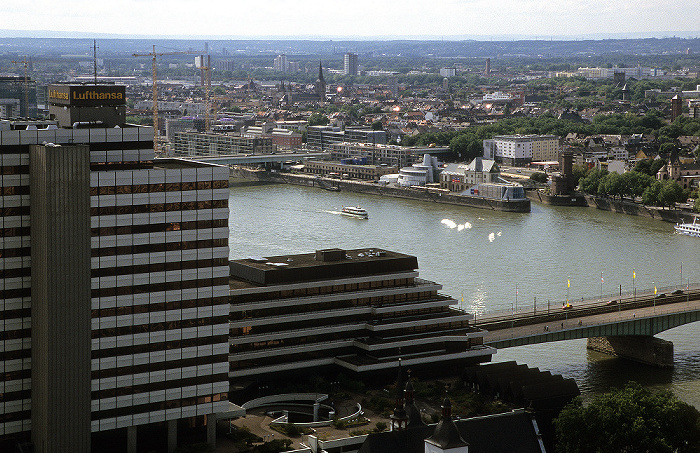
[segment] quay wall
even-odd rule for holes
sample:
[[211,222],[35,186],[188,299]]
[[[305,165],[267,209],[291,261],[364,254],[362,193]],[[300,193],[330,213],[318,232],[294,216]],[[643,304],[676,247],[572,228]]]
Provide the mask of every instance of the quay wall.
[[589,206],[587,201],[583,194],[563,195],[554,195],[546,194],[536,189],[534,190],[526,190],[526,196],[533,201],[555,206],[564,206],[587,207]]
[[447,192],[426,190],[425,188],[416,188],[390,187],[368,182],[321,178],[315,176],[286,173],[258,172],[249,172],[243,169],[231,169],[231,176],[246,179],[253,178],[261,182],[274,182],[324,188],[330,186],[337,187],[342,191],[354,192],[393,197],[458,205],[509,212],[530,212],[531,203],[529,199],[510,201],[497,200],[479,197],[462,196]]
[[694,217],[692,213],[675,209],[665,209],[653,207],[649,207],[629,201],[621,200],[616,200],[586,195],[585,198],[588,206],[599,209],[623,214],[640,216],[673,223],[682,223],[687,222],[692,223]]

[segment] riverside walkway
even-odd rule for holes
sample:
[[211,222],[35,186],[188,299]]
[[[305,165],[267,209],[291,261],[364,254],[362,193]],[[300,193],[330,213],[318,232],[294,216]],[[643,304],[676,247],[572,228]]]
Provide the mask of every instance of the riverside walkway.
[[484,337],[484,344],[499,348],[503,348],[563,340],[598,337],[649,337],[666,330],[700,320],[700,285],[658,289],[656,296],[653,289],[615,297],[598,298],[581,301],[570,301],[570,308],[564,309],[559,305],[539,307],[531,306],[517,310],[479,315],[474,323],[478,327],[488,331]]

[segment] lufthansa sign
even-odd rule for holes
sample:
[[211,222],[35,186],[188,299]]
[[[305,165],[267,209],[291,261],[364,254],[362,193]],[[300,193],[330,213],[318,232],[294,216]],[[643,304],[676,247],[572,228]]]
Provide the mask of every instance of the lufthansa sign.
[[125,86],[107,85],[79,85],[75,86],[67,85],[50,85],[48,92],[49,102],[56,105],[75,106],[110,106],[123,105],[126,103]]

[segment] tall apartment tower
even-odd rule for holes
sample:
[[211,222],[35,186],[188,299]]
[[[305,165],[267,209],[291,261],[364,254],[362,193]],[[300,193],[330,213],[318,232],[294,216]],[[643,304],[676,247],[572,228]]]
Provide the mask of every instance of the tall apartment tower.
[[162,431],[160,443],[172,452],[177,444],[178,421],[206,428],[208,441],[213,442],[216,414],[227,410],[228,374],[228,169],[173,159],[156,159],[152,148],[153,128],[124,124],[124,86],[94,85],[53,85],[49,87],[50,112],[59,122],[5,122],[0,130],[1,203],[2,233],[0,249],[0,452],[18,442],[31,442],[36,453],[96,450],[95,437],[110,436],[121,451],[136,452],[138,432]]
[[358,75],[358,58],[357,54],[351,53],[346,53],[344,56],[344,75],[351,75],[355,76]]
[[288,63],[287,58],[285,54],[281,54],[276,57],[275,58],[273,64],[273,69],[277,71],[283,72],[287,72],[288,70]]
[[486,60],[484,74],[485,76],[489,76],[491,72],[491,63],[490,58],[487,58]]

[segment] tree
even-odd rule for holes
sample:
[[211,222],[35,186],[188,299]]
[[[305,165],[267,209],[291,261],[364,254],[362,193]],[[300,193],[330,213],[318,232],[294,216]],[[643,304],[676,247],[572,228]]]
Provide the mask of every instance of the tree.
[[659,196],[661,188],[661,182],[657,180],[654,180],[651,185],[647,187],[644,191],[642,195],[642,201],[644,205],[655,206],[659,206]]
[[375,131],[378,131],[383,129],[383,124],[381,120],[375,120],[371,125],[371,129]]
[[674,203],[683,202],[688,198],[684,196],[684,191],[682,187],[674,181],[670,180],[665,180],[661,182],[661,187],[659,193],[659,202],[661,206],[666,206],[671,207],[676,204]]
[[554,421],[557,439],[557,451],[568,453],[586,453],[591,452],[614,453],[653,452],[657,453],[676,452],[682,453],[700,451],[700,412],[693,407],[679,400],[669,391],[655,393],[642,387],[636,383],[630,382],[622,389],[617,389],[594,398],[588,405],[584,406],[580,397],[565,407]]
[[540,172],[536,172],[532,174],[531,173],[530,179],[531,181],[539,183],[546,183],[549,177],[545,174],[547,173]]
[[327,125],[330,121],[328,117],[320,113],[316,112],[312,114],[311,114],[308,120],[308,126]]
[[607,170],[599,169],[595,168],[590,170],[586,176],[579,181],[580,190],[585,193],[593,195],[597,195],[600,194],[599,188],[604,190],[604,186],[601,188],[601,182],[607,173]]

